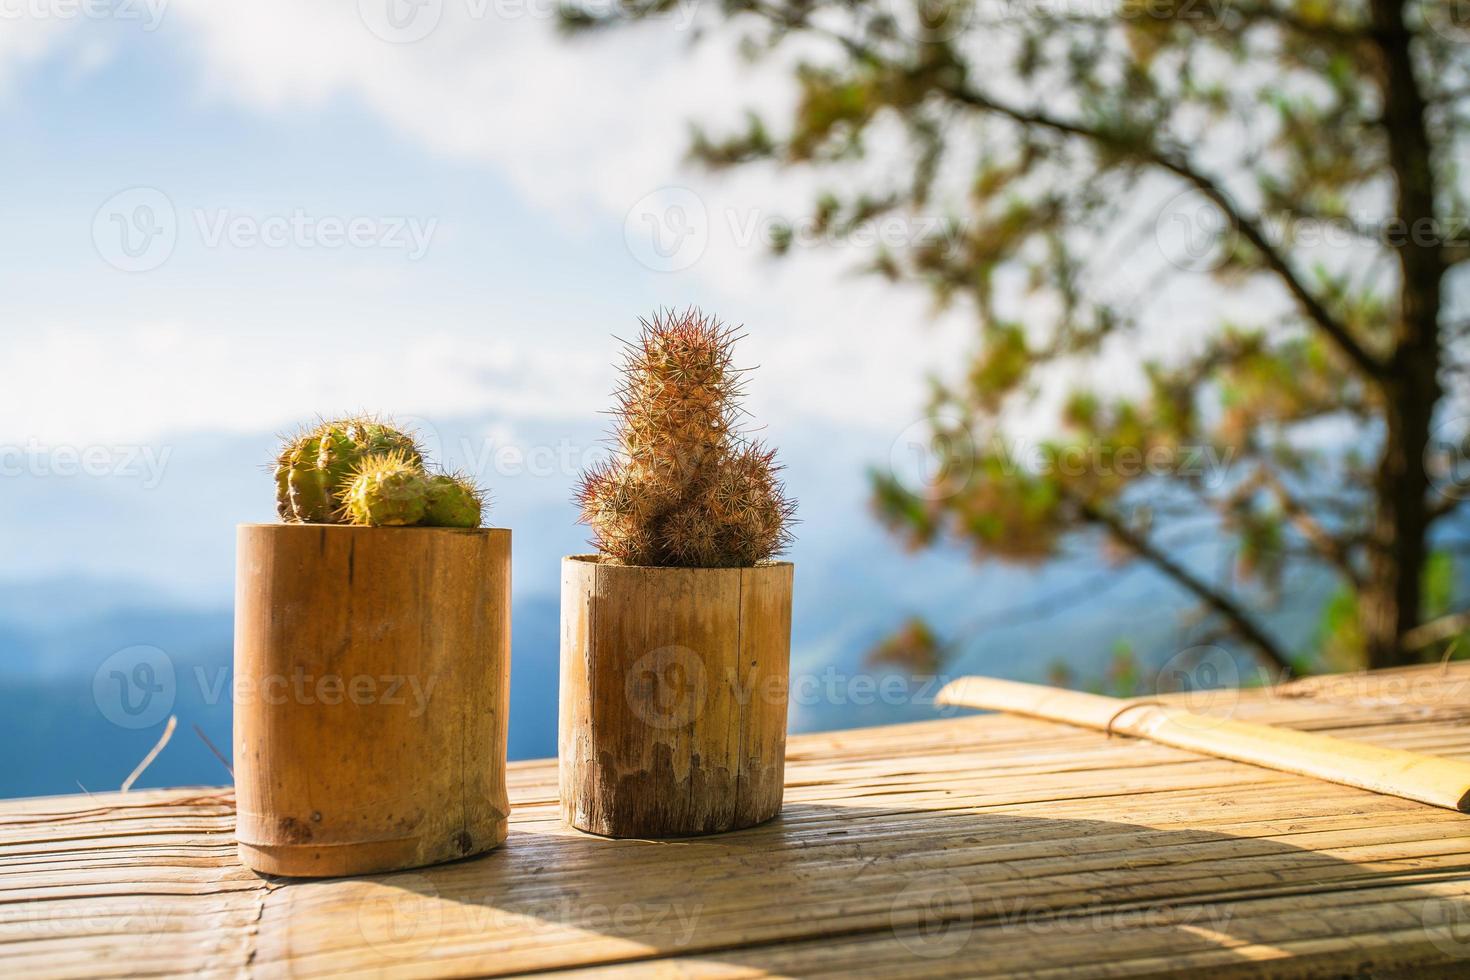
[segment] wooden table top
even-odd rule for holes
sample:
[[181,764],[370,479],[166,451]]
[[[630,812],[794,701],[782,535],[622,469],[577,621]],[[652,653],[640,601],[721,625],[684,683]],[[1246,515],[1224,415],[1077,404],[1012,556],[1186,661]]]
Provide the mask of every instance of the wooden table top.
[[[459,976],[595,970],[608,975],[1127,976],[1192,971],[1273,975],[1470,975],[1470,817],[1415,803],[1060,725],[1001,716],[976,716],[791,738],[784,811],[776,821],[748,831],[676,842],[616,841],[587,836],[559,824],[554,761],[512,764],[510,839],[490,855],[429,869],[363,878],[300,882],[262,878],[238,864],[232,837],[232,796],[228,789],[185,789],[0,801],[0,975],[158,974]],[[1232,698],[1234,715],[1470,760],[1469,664],[1312,679]]]

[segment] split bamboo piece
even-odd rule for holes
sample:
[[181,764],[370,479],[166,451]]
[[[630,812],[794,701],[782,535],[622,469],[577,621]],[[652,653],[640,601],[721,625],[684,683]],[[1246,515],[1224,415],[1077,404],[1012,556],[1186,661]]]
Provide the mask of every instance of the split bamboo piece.
[[1001,711],[1141,738],[1177,748],[1387,794],[1463,812],[1470,812],[1470,763],[1289,729],[1200,714],[1154,702],[1121,699],[1007,680],[970,676],[951,681],[938,695],[937,704]]

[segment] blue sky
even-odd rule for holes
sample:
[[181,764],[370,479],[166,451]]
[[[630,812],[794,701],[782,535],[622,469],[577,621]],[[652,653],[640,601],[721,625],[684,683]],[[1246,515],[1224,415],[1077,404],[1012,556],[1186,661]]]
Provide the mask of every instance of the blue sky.
[[[84,620],[88,602],[229,607],[233,574],[233,524],[274,518],[267,471],[275,434],[318,415],[365,409],[391,413],[440,438],[435,456],[463,467],[487,451],[573,448],[569,463],[530,476],[496,462],[473,473],[494,495],[491,522],[516,529],[516,595],[535,599],[553,637],[559,556],[585,547],[568,495],[608,407],[618,345],[655,306],[696,303],[747,329],[740,360],[754,366],[748,407],[784,456],[799,501],[796,670],[858,664],[866,647],[915,612],[978,634],[970,668],[1037,679],[1055,659],[1098,674],[1119,631],[1158,651],[1189,638],[1151,575],[1133,575],[1039,631],[1031,619],[972,627],[1098,575],[1096,543],[1082,540],[1069,563],[978,568],[958,549],[909,555],[867,515],[867,467],[921,468],[927,374],[959,372],[976,323],[964,308],[937,315],[928,296],[854,274],[873,246],[799,241],[792,257],[773,261],[761,241],[776,219],[802,215],[833,181],[904,179],[897,132],[878,130],[865,158],[824,174],[751,168],[714,176],[682,166],[690,119],[737,126],[747,104],[779,110],[792,96],[784,65],[745,66],[728,31],[693,46],[683,7],[662,23],[579,44],[555,38],[543,0],[421,0],[437,27],[414,43],[387,42],[371,29],[397,0],[151,0],[158,28],[124,17],[145,0],[106,0],[96,17],[67,15],[83,0],[0,0],[0,348],[7,357],[0,418],[0,609]],[[1203,294],[1199,276],[1150,295],[1158,322],[1069,376],[1101,387],[1131,383],[1140,357],[1188,345],[1200,320],[1267,308],[1246,290]],[[1100,289],[1138,290],[1168,257],[1143,245],[1144,261],[1107,265]],[[97,662],[118,648],[166,642],[149,629],[130,626],[74,653]],[[1045,377],[1036,420],[1067,386]],[[1219,564],[1208,538],[1190,552],[1203,568]],[[1154,215],[1117,233],[1148,238]],[[398,244],[410,224],[426,236],[412,249]],[[352,227],[366,229],[355,244],[332,243]],[[963,153],[954,187],[968,187]]]
[[[0,581],[72,574],[124,578],[210,602],[228,601],[230,523],[272,517],[260,466],[273,434],[316,415],[371,408],[456,433],[443,461],[465,466],[488,448],[550,446],[564,430],[584,451],[615,381],[616,341],[656,306],[696,303],[748,328],[741,361],[755,366],[749,409],[795,452],[812,492],[807,546],[862,518],[863,467],[886,460],[922,417],[926,372],[959,348],[970,325],[959,315],[937,323],[926,298],[853,275],[860,251],[816,248],[777,262],[760,242],[768,223],[810,204],[812,178],[759,172],[719,178],[682,168],[689,118],[733,119],[747,101],[780,102],[780,74],[741,67],[719,42],[691,47],[677,22],[578,46],[554,37],[547,18],[448,2],[435,33],[413,44],[386,44],[365,23],[373,1],[221,3],[157,0],[157,29],[128,16],[146,8],[118,1],[82,17],[64,0],[0,6],[0,268],[0,323],[11,368],[0,392],[0,464],[22,480],[1,483],[0,532],[12,545],[0,559]],[[495,520],[562,528],[575,466],[511,487],[501,467],[478,473],[503,505]],[[331,225],[366,229],[357,244],[336,243],[325,230]],[[578,546],[582,532],[568,526],[553,547]]]
[[[864,159],[822,174],[749,168],[716,176],[683,166],[690,120],[735,125],[750,104],[779,112],[792,95],[782,60],[753,68],[736,55],[730,31],[692,45],[686,8],[640,29],[573,43],[555,36],[547,2],[437,0],[393,10],[431,12],[436,29],[410,44],[382,39],[382,14],[413,0],[105,0],[95,16],[75,16],[80,0],[0,1],[0,268],[0,325],[11,368],[0,391],[0,466],[21,456],[27,483],[1,483],[0,534],[24,545],[0,560],[0,579],[44,573],[162,575],[195,586],[198,533],[167,530],[185,518],[216,522],[211,594],[226,594],[229,522],[270,517],[257,463],[210,451],[210,440],[269,456],[269,436],[317,415],[368,409],[478,433],[481,447],[586,434],[608,404],[618,345],[655,306],[697,304],[747,328],[740,357],[754,372],[748,405],[809,485],[833,495],[806,500],[807,541],[863,521],[864,467],[912,463],[931,371],[955,371],[975,324],[965,309],[936,314],[927,296],[855,274],[874,246],[799,240],[792,257],[774,261],[762,241],[775,220],[806,214],[817,191],[835,181],[903,179],[896,133],[878,132]],[[124,459],[174,451],[175,484],[154,494],[145,477],[114,478]],[[573,470],[500,496],[528,507],[565,507]],[[1136,372],[1136,351],[1120,347],[1084,369],[1090,382],[1114,383]],[[1162,331],[1140,338],[1154,353],[1188,339],[1187,317],[1164,316]],[[1147,268],[1128,263],[1108,272],[1110,288],[1152,278]],[[1216,310],[1186,286],[1178,308],[1198,318]],[[214,484],[201,502],[185,475]],[[926,233],[923,217],[897,235]]]
[[[606,402],[614,335],[632,332],[636,316],[662,304],[699,303],[749,327],[748,362],[761,364],[751,406],[765,418],[819,417],[900,430],[920,414],[924,374],[963,333],[927,327],[927,300],[851,276],[860,255],[815,249],[791,262],[773,262],[758,241],[765,224],[809,201],[810,181],[760,174],[718,179],[680,169],[688,117],[726,118],[747,99],[780,92],[773,73],[756,73],[736,91],[724,81],[743,70],[717,44],[693,47],[659,26],[617,39],[573,46],[554,38],[546,18],[475,16],[475,8],[446,4],[438,31],[414,45],[388,44],[371,34],[353,2],[228,5],[172,0],[151,32],[115,5],[113,18],[68,18],[53,16],[5,21],[10,44],[0,43],[0,157],[6,277],[0,308],[16,363],[36,366],[0,397],[3,438],[72,443],[155,439],[168,431],[274,429],[316,412],[366,406],[422,415],[494,412],[513,418],[585,417]],[[117,250],[123,229],[139,236],[139,202],[172,230],[167,258],[133,267]],[[695,248],[666,263],[648,244],[659,220],[693,228]],[[314,229],[359,222],[360,244],[323,247]],[[259,240],[291,220],[304,227],[270,248]]]

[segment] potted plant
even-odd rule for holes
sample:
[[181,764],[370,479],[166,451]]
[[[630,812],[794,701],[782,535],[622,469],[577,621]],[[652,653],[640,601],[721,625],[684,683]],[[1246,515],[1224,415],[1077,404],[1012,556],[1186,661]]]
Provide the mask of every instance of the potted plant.
[[643,320],[640,338],[628,347],[618,399],[615,458],[585,473],[578,494],[582,520],[594,530],[597,553],[563,560],[559,752],[562,814],[573,827],[609,837],[671,837],[714,833],[751,826],[776,816],[782,802],[793,565],[773,560],[789,542],[794,504],[784,496],[773,451],[745,437],[739,427],[742,372],[731,362],[737,332],[692,309]]
[[294,876],[333,876],[415,867],[479,853],[503,841],[509,809],[505,782],[510,622],[510,531],[481,528],[482,495],[462,477],[429,472],[413,439],[384,420],[353,418],[322,423],[288,440],[276,463],[277,509],[284,523],[241,525],[237,539],[234,749],[238,849],[243,862],[260,872]]

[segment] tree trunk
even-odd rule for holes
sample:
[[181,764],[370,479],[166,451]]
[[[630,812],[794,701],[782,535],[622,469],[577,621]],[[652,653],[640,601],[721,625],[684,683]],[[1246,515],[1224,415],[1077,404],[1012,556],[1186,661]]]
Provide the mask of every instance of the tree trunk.
[[1403,636],[1418,624],[1421,611],[1421,574],[1427,552],[1428,511],[1427,482],[1422,456],[1428,440],[1431,413],[1436,397],[1432,371],[1424,389],[1400,382],[1388,385],[1391,400],[1385,408],[1385,442],[1376,482],[1377,503],[1367,579],[1360,596],[1360,624],[1365,642],[1366,666],[1371,669],[1402,665],[1413,661],[1416,653],[1405,648]]
[[1391,353],[1380,380],[1384,400],[1385,440],[1376,482],[1377,506],[1372,532],[1368,582],[1360,597],[1360,620],[1369,668],[1399,665],[1414,659],[1402,640],[1421,615],[1421,575],[1427,551],[1426,540],[1430,522],[1424,456],[1435,406],[1440,396],[1439,288],[1445,269],[1441,238],[1443,230],[1437,223],[1431,144],[1424,120],[1425,104],[1413,70],[1410,35],[1404,25],[1402,0],[1372,0],[1373,29],[1381,57],[1379,69],[1389,161],[1396,180],[1396,214],[1400,224],[1389,231],[1400,265],[1400,300]]

